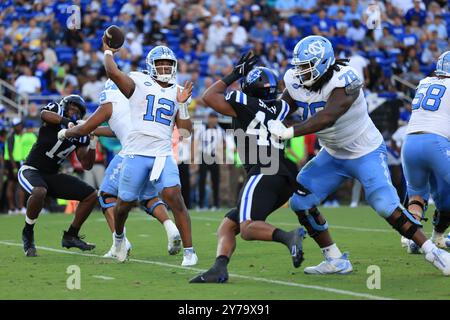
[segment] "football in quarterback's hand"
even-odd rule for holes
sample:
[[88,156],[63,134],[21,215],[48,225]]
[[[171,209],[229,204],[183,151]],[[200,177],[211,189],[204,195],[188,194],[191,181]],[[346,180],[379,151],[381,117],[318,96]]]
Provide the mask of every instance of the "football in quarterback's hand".
[[109,47],[114,49],[118,49],[123,45],[125,37],[123,32],[119,27],[115,25],[110,25],[105,31],[103,36],[103,40]]

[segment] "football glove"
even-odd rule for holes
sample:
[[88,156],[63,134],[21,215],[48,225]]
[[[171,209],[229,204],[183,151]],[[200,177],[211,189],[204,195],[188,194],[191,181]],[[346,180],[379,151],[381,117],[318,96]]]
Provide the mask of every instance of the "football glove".
[[294,135],[294,128],[292,127],[287,128],[280,120],[269,120],[268,123],[268,129],[271,134],[280,139],[285,140],[291,139]]
[[243,77],[245,77],[250,70],[255,66],[258,61],[258,60],[257,56],[254,56],[252,51],[250,51],[245,54],[243,54],[237,64],[233,69],[233,70],[229,75],[225,76],[222,80],[227,86],[231,85],[234,81],[238,80]]
[[68,129],[61,129],[58,133],[57,138],[58,136],[58,139],[62,141],[66,138],[65,134],[67,130]]

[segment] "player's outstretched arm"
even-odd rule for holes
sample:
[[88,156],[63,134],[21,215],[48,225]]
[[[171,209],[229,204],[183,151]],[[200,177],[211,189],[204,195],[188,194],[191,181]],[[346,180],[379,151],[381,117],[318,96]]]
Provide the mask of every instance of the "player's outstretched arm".
[[67,126],[72,122],[68,119],[63,117],[57,113],[52,111],[46,110],[42,110],[40,116],[42,121],[44,121],[46,123],[55,125],[62,124],[66,126]]
[[306,121],[296,124],[292,127],[287,128],[279,121],[270,120],[268,124],[269,126],[269,131],[276,136],[282,139],[289,139],[295,136],[303,136],[309,134],[314,133],[332,126],[351,106],[357,98],[359,94],[359,91],[353,94],[347,94],[344,88],[335,88],[331,94],[323,110],[317,113]]
[[130,98],[133,94],[135,89],[135,84],[133,80],[126,74],[121,71],[118,67],[114,60],[113,55],[116,52],[120,50],[120,48],[116,49],[109,47],[103,39],[104,59],[104,64],[107,76],[117,85],[120,90],[125,96],[126,98]]
[[242,55],[236,66],[234,67],[233,71],[222,79],[216,82],[212,85],[203,93],[202,98],[206,104],[221,114],[236,117],[238,116],[232,106],[226,101],[225,96],[225,92],[228,86],[229,86],[234,82],[247,75],[247,74],[253,67],[257,63],[257,59],[250,50],[247,54]]
[[105,137],[116,137],[115,133],[111,129],[109,126],[102,126],[97,128],[93,131],[93,134],[98,137],[102,136]]
[[107,103],[99,106],[95,112],[85,121],[81,122],[77,125],[69,129],[65,130],[65,129],[61,130],[59,134],[58,133],[58,138],[65,138],[86,136],[92,132],[104,122],[109,120],[112,114],[112,103]]

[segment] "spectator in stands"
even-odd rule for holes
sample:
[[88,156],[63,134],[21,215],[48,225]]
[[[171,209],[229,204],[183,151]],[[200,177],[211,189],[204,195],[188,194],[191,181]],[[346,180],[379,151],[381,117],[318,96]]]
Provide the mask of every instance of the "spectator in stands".
[[214,16],[212,23],[209,27],[208,29],[208,33],[206,42],[206,46],[205,48],[208,53],[212,53],[216,51],[217,47],[221,46],[221,45],[225,38],[228,30],[225,24],[224,18],[220,16]]
[[234,15],[230,18],[231,26],[230,30],[232,34],[232,40],[233,44],[240,47],[244,46],[247,42],[248,37],[247,32],[244,27],[243,27],[239,24],[240,20],[239,16]]
[[161,45],[165,42],[165,37],[161,30],[161,25],[158,21],[154,20],[156,21],[152,21],[152,25],[151,32],[147,33],[145,36],[144,44],[147,45],[151,45],[156,46]]
[[260,18],[256,19],[256,24],[251,29],[249,35],[250,40],[260,42],[264,42],[265,38],[269,31],[263,18],[259,17]]
[[366,30],[364,26],[362,25],[360,20],[352,20],[352,26],[348,29],[347,33],[347,37],[353,41],[356,42],[361,42],[364,38],[366,34]]
[[242,16],[242,20],[240,21],[240,25],[244,27],[244,29],[248,32],[250,31],[254,24],[254,20],[253,18],[250,10],[246,10],[244,9]]
[[77,65],[79,68],[83,68],[85,66],[90,63],[92,48],[91,50],[91,46],[90,42],[86,41],[84,42],[83,43],[81,49],[78,50],[76,55],[77,57]]
[[44,40],[43,40],[41,44],[42,51],[44,58],[45,62],[51,69],[55,67],[58,63],[58,61],[57,56],[55,52],[52,48],[48,46],[48,42]]
[[123,47],[127,49],[130,52],[131,56],[131,60],[139,59],[143,54],[143,50],[142,45],[140,39],[141,38],[137,36],[132,32],[128,32],[130,33],[127,33],[125,41]]
[[208,60],[208,65],[209,69],[212,74],[218,71],[223,75],[226,74],[227,68],[231,67],[232,66],[232,62],[230,58],[223,52],[223,48],[220,46],[216,49],[215,53],[210,56]]
[[414,6],[406,12],[405,17],[406,23],[410,23],[413,17],[417,17],[419,20],[419,25],[422,26],[425,24],[426,16],[427,15],[426,10],[421,9],[421,5],[422,1],[420,0],[414,0]]
[[312,28],[314,34],[323,36],[327,38],[333,37],[335,33],[335,31],[334,22],[330,19],[328,18],[326,14],[326,10],[323,8],[319,10],[318,16],[319,18],[315,23]]
[[421,57],[421,62],[427,65],[436,63],[437,59],[438,59],[442,52],[440,52],[435,41],[432,41],[423,51]]
[[82,90],[82,97],[88,102],[93,102],[98,103],[99,96],[104,87],[104,83],[99,76],[98,73],[94,72],[91,70],[89,70],[87,76],[88,74],[88,81],[83,85]]
[[444,22],[441,15],[436,15],[434,16],[434,20],[432,23],[428,24],[426,30],[430,35],[433,31],[437,31],[437,38],[446,40],[448,38],[447,31],[447,26],[445,20]]
[[[181,50],[178,55],[177,53],[177,58],[180,60],[184,60],[185,62],[189,64],[194,62],[197,59],[195,51],[192,48],[191,42],[187,41],[181,42],[180,47]],[[181,82],[179,83],[183,83],[185,82]]]
[[34,94],[39,92],[41,88],[41,84],[40,79],[32,74],[32,72],[30,68],[26,66],[22,67],[22,74],[16,79],[15,83],[15,87],[17,91],[17,92],[27,94]]
[[309,1],[285,0],[277,0],[275,3],[275,8],[278,12],[281,17],[288,17],[292,15],[292,13],[296,11],[299,7],[299,2],[303,2],[307,3],[311,1]]
[[181,37],[180,42],[180,43],[189,42],[191,46],[191,48],[196,48],[200,41],[197,34],[194,32],[195,28],[194,24],[190,23],[187,23],[184,28],[184,32]]
[[426,76],[421,72],[420,67],[420,65],[418,61],[414,61],[411,66],[411,68],[403,77],[405,80],[413,84],[414,85],[418,85],[418,83]]

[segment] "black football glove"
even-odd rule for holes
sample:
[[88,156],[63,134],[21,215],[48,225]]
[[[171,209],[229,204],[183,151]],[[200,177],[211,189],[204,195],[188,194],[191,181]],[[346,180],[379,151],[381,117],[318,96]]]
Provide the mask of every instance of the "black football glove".
[[246,76],[249,71],[252,70],[258,61],[258,60],[257,56],[254,56],[252,51],[250,51],[245,54],[243,54],[231,73],[223,78],[222,79],[223,82],[228,86],[230,85],[241,78]]

